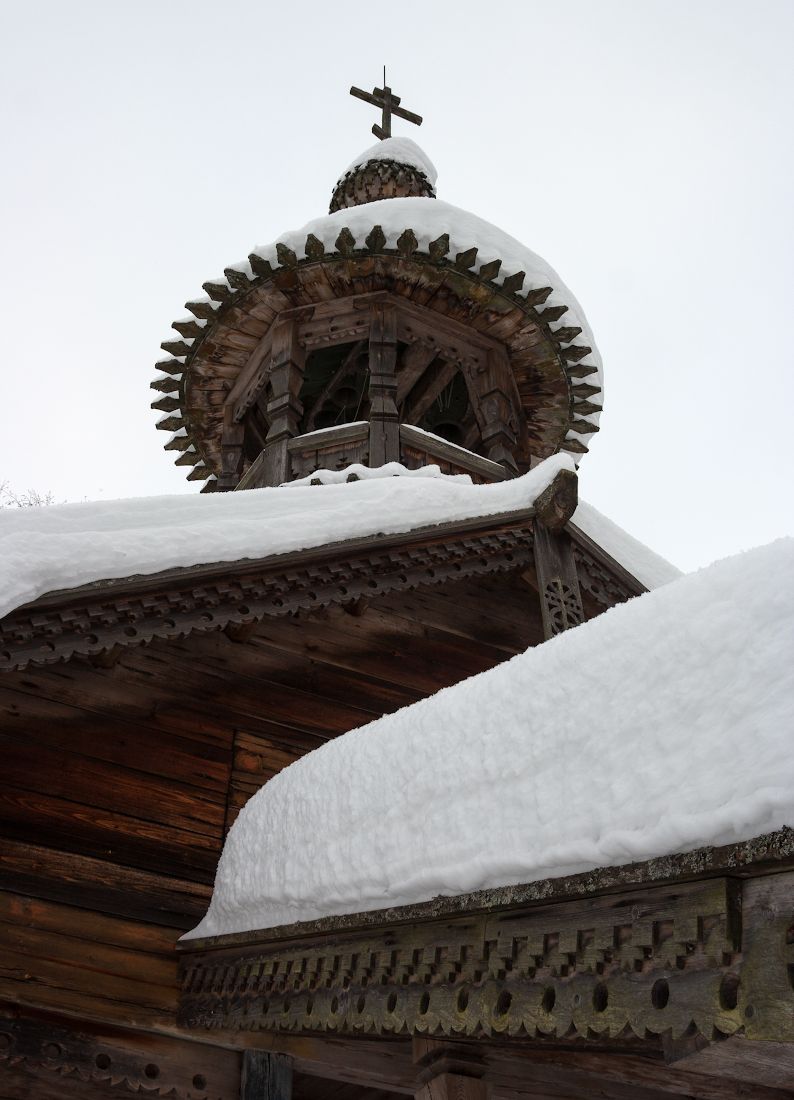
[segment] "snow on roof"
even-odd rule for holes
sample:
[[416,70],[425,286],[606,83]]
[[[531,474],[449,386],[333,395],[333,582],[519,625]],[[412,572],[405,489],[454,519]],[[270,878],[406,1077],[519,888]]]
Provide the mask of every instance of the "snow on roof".
[[[0,510],[0,617],[47,592],[102,580],[156,573],[166,569],[262,557],[322,546],[357,537],[395,534],[434,524],[449,523],[530,507],[560,470],[574,469],[569,455],[554,455],[523,476],[493,484],[475,485],[467,475],[439,475],[438,466],[425,467],[423,471],[408,471],[396,463],[387,468],[390,476],[358,466],[328,475],[316,473],[296,484],[231,493],[168,496],[49,506],[45,508]],[[679,571],[591,508],[587,515],[597,517],[602,548],[647,587],[679,577]],[[313,476],[323,480],[322,492],[310,485]],[[573,519],[579,525],[581,503]],[[352,471],[360,480],[346,481]]]
[[0,511],[0,616],[51,590],[102,580],[152,573],[171,568],[262,557],[325,545],[357,537],[401,533],[417,528],[530,507],[560,470],[573,470],[571,456],[556,454],[522,477],[494,484],[476,485],[457,477],[392,477],[316,487],[284,487],[190,496],[165,496]]
[[794,540],[786,539],[713,565],[618,607],[491,670],[325,744],[271,779],[243,808],[225,843],[209,913],[189,937],[224,934],[391,906],[564,875],[748,839],[794,823],[794,759],[789,743],[794,710],[790,657],[794,649]]
[[349,173],[362,166],[374,160],[388,160],[415,167],[424,174],[433,189],[437,180],[437,172],[435,166],[425,152],[412,140],[406,137],[390,137],[376,143],[358,156],[348,167],[343,174],[339,182]]
[[[452,256],[476,246],[477,255],[473,271],[496,259],[503,261],[494,283],[501,285],[506,278],[521,271],[525,273],[524,292],[551,286],[552,292],[545,301],[544,308],[563,305],[567,310],[560,320],[560,327],[578,327],[583,331],[571,343],[589,346],[592,350],[578,364],[596,367],[596,373],[583,378],[571,377],[571,385],[597,386],[603,392],[603,375],[601,358],[582,307],[554,269],[542,258],[508,234],[475,215],[435,198],[403,197],[384,199],[340,210],[309,222],[299,229],[282,234],[271,244],[256,247],[253,252],[276,267],[281,265],[276,246],[281,243],[293,251],[299,260],[306,258],[307,237],[311,234],[321,241],[326,250],[333,253],[340,232],[344,227],[350,231],[358,248],[364,248],[366,239],[375,225],[380,225],[385,236],[387,248],[396,248],[397,240],[407,227],[415,232],[420,251],[427,251],[430,243],[445,233],[449,233],[449,248]],[[247,259],[229,266],[254,278],[251,262]],[[570,431],[567,438],[576,439],[587,445],[593,435]],[[597,426],[600,412],[577,417]],[[229,285],[225,276],[212,282]]]
[[648,589],[654,589],[682,576],[682,571],[631,535],[587,502],[580,501],[571,522],[626,569]]

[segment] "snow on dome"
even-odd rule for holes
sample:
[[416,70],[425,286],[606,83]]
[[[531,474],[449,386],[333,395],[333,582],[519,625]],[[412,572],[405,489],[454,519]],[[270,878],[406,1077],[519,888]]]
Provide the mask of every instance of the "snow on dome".
[[349,173],[375,160],[388,160],[401,164],[410,165],[423,173],[432,187],[435,188],[437,177],[436,168],[425,152],[412,140],[406,137],[390,137],[376,143],[361,154],[350,164],[340,178],[340,182]]
[[[573,387],[583,385],[590,394],[594,385],[603,395],[603,375],[601,358],[582,307],[554,269],[542,258],[511,236],[480,217],[438,199],[411,196],[384,199],[338,210],[331,214],[312,220],[299,229],[280,235],[277,242],[254,248],[254,253],[276,267],[280,265],[276,244],[281,244],[292,250],[300,261],[306,258],[307,238],[312,235],[320,240],[327,251],[333,252],[341,230],[346,227],[353,236],[356,248],[365,248],[367,237],[375,225],[381,226],[386,239],[385,248],[396,248],[398,239],[407,227],[414,231],[420,251],[427,252],[431,243],[445,233],[449,234],[449,250],[452,255],[477,247],[477,256],[472,269],[477,272],[485,265],[497,259],[501,260],[501,267],[493,282],[500,286],[509,275],[525,272],[524,292],[551,286],[553,291],[544,301],[544,308],[564,306],[566,310],[561,319],[561,327],[579,327],[582,331],[573,343],[590,346],[591,352],[576,365],[596,367],[596,372],[584,378],[570,378]],[[232,264],[231,268],[254,278],[249,259]],[[592,438],[591,434],[569,432],[568,436],[587,445]],[[596,412],[578,417],[597,428],[600,413]],[[229,285],[226,277],[213,281]]]
[[208,914],[189,937],[224,934],[361,911],[563,875],[752,838],[794,822],[794,758],[789,746],[794,709],[790,656],[794,649],[794,539],[787,539],[723,561],[616,608],[489,671],[327,743],[274,776],[245,806],[227,837]]

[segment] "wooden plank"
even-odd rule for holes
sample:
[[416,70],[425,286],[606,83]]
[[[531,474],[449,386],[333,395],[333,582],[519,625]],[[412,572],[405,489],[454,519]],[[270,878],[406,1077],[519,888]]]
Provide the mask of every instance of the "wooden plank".
[[0,835],[35,844],[49,846],[67,843],[71,850],[91,856],[110,852],[119,863],[183,877],[187,874],[198,882],[212,882],[222,839],[203,837],[168,826],[118,814],[107,810],[89,809],[79,803],[36,792],[0,786]]
[[113,915],[126,916],[177,928],[184,931],[195,925],[205,912],[211,896],[209,885],[121,866],[117,862],[5,838],[0,848],[0,875],[6,888],[11,892]]
[[228,779],[228,751],[174,733],[164,743],[162,731],[152,729],[151,723],[126,719],[115,712],[91,709],[91,693],[86,689],[82,705],[50,697],[37,690],[19,688],[19,674],[3,675],[0,681],[0,720],[6,737],[28,740],[34,738],[40,744],[71,751],[93,759],[129,766],[142,773],[177,780],[184,786],[196,787],[222,797]]
[[240,1096],[241,1100],[292,1100],[292,1082],[293,1072],[291,1059],[281,1055],[249,1050],[244,1052],[243,1059]]
[[216,795],[212,798],[194,788],[187,788],[173,779],[166,780],[138,773],[124,767],[35,743],[25,743],[0,735],[3,757],[4,782],[17,789],[50,795],[86,806],[177,828],[184,833],[195,834],[198,844],[212,843],[217,837],[223,821],[223,800]]

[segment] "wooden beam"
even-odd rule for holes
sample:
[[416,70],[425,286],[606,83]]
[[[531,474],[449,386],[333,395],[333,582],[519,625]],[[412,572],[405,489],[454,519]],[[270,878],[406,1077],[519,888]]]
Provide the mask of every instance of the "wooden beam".
[[369,358],[370,440],[369,461],[370,467],[378,467],[392,461],[399,461],[399,417],[395,399],[396,394],[397,312],[394,306],[378,304],[372,306],[369,347]]
[[454,361],[442,361],[436,369],[427,371],[411,392],[404,411],[404,420],[409,423],[416,423],[450,383],[458,371],[458,363]]
[[293,1071],[291,1058],[258,1050],[246,1050],[243,1055],[240,1100],[291,1100]]

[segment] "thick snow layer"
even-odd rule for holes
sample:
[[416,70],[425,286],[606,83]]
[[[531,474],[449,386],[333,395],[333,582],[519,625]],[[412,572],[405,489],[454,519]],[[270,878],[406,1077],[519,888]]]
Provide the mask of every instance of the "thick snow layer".
[[522,477],[494,484],[476,485],[451,477],[390,477],[293,491],[288,487],[188,496],[170,496],[0,511],[0,616],[48,591],[100,580],[152,573],[169,568],[261,557],[324,545],[356,537],[405,532],[418,527],[473,518],[529,507],[561,469],[573,470],[573,462],[568,455],[555,455]]
[[625,604],[492,670],[327,743],[278,774],[249,801],[229,834],[220,862],[209,913],[190,937],[231,933],[575,873],[749,838],[794,823],[794,756],[789,749],[794,710],[791,661],[794,644],[794,540],[787,539],[718,563]]
[[580,501],[571,522],[625,568],[647,588],[652,589],[683,576],[680,570],[627,532],[586,502]]
[[350,172],[374,160],[390,160],[400,164],[410,165],[420,170],[434,189],[437,179],[437,172],[433,163],[424,151],[412,140],[406,137],[391,137],[378,142],[363,152],[351,163],[343,174],[342,179]]

